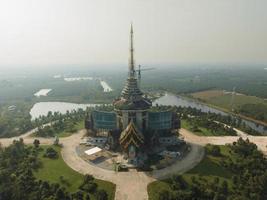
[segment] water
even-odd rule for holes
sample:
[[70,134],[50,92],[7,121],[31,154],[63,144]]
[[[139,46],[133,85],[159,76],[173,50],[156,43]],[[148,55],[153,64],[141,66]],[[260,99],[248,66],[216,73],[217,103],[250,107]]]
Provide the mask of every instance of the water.
[[221,111],[207,106],[199,103],[193,100],[189,99],[181,98],[181,97],[170,94],[165,94],[165,95],[154,101],[153,104],[154,105],[158,104],[159,105],[169,105],[173,106],[190,107],[195,108],[207,113],[209,112],[224,115],[229,115],[226,113]]
[[80,109],[84,109],[84,110],[88,107],[94,107],[99,104],[81,104],[62,102],[41,102],[34,104],[30,111],[30,114],[33,120],[39,117],[40,116],[46,116],[50,110],[52,113],[56,112],[60,112],[58,113],[64,114],[68,111],[76,110]]
[[[31,108],[30,113],[33,119],[37,118],[42,115],[46,116],[47,115],[49,111],[55,112],[59,112],[63,114],[67,112],[67,111],[76,110],[80,108],[82,109],[86,109],[88,107],[94,107],[101,104],[81,104],[62,102],[40,102],[35,104],[33,104],[35,105]],[[166,94],[166,95],[159,98],[153,102],[153,105],[168,105],[175,106],[190,107],[195,108],[207,113],[208,112],[224,115],[230,115],[227,113],[219,110],[197,102],[193,100],[184,98],[170,94]],[[264,128],[264,126],[254,123],[254,122],[243,119],[242,121],[247,125],[253,129],[264,134],[267,134],[267,128]]]
[[[206,105],[199,103],[194,100],[189,99],[178,96],[176,96],[172,94],[165,94],[165,95],[154,101],[153,104],[154,105],[158,104],[159,105],[168,105],[175,106],[190,107],[198,109],[204,112],[209,113],[207,112],[214,113],[224,115],[224,116],[229,115],[228,113],[221,111],[215,108],[212,108]],[[254,122],[243,119],[242,118],[242,122],[243,122],[248,126],[257,131],[264,134],[267,134],[267,127],[265,127],[261,125]]]
[[39,91],[34,94],[34,96],[38,97],[43,96],[47,96],[48,94],[52,89],[40,89]]
[[104,81],[100,81],[100,83],[103,88],[104,92],[111,92],[113,89]]
[[71,82],[76,81],[89,80],[93,80],[93,77],[67,77],[69,78],[64,78],[64,81]]
[[58,74],[59,75],[54,75],[53,78],[58,79],[62,77],[62,75]]

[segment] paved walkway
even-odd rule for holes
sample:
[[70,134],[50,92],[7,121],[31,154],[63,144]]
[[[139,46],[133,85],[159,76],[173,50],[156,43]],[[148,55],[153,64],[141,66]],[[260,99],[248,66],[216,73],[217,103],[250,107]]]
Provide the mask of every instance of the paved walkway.
[[221,145],[230,144],[236,141],[241,137],[244,139],[248,139],[247,138],[252,142],[256,144],[259,150],[261,150],[266,156],[267,154],[267,136],[255,136],[249,135],[241,131],[236,129],[238,131],[238,135],[240,136],[198,136],[187,130],[182,128],[179,132],[184,137],[185,141],[205,146],[204,145],[208,144]]
[[[62,156],[65,162],[74,170],[84,174],[88,173],[99,179],[110,181],[116,184],[115,200],[144,200],[148,199],[147,186],[150,182],[164,178],[174,173],[183,173],[194,167],[194,166],[200,162],[204,155],[203,146],[209,143],[217,145],[222,145],[234,142],[240,137],[238,136],[198,136],[185,129],[181,129],[180,133],[187,142],[191,143],[192,149],[182,161],[178,161],[174,164],[164,169],[151,172],[153,173],[138,172],[134,171],[117,173],[112,171],[107,170],[91,165],[79,157],[76,152],[76,147],[79,143],[82,136],[85,132],[82,130],[77,133],[65,138],[60,138],[60,141],[63,145],[62,152]],[[4,146],[10,145],[14,139],[23,138],[25,144],[32,144],[34,139],[39,139],[41,144],[52,144],[54,139],[46,138],[38,138],[28,137],[36,130],[32,130],[19,137],[15,137],[7,139],[0,139],[0,143]],[[247,138],[253,143],[257,144],[258,148],[267,155],[267,136],[250,136],[240,131],[242,138]]]
[[157,170],[152,173],[140,172],[135,171],[125,172],[115,172],[108,170],[106,170],[90,164],[85,161],[80,157],[79,157],[75,151],[75,148],[79,145],[80,139],[84,133],[84,131],[81,131],[77,134],[75,134],[67,138],[61,139],[62,144],[63,142],[62,156],[65,162],[73,169],[83,174],[87,173],[91,174],[96,178],[104,180],[110,181],[116,184],[116,195],[115,193],[116,200],[143,200],[148,199],[147,190],[147,186],[149,183],[158,179],[164,178],[171,174],[176,173],[182,173],[190,169],[200,162],[204,154],[203,147],[197,145],[193,145],[191,150],[186,157],[182,161],[178,161],[171,166],[161,170]]

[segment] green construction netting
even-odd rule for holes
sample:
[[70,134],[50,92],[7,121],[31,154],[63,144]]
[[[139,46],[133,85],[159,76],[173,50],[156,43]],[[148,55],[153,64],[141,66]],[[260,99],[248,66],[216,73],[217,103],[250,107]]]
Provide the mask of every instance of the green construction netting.
[[149,112],[148,115],[148,127],[149,129],[158,130],[167,129],[171,129],[172,125],[172,113],[169,111],[165,111],[163,112]]
[[94,128],[99,129],[112,130],[116,129],[116,113],[112,112],[94,111],[92,113],[93,120],[93,124]]

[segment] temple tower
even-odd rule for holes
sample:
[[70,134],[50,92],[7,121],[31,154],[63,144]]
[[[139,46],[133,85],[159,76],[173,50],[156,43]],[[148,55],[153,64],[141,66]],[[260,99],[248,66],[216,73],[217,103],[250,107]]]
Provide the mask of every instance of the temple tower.
[[176,141],[175,131],[180,128],[180,121],[176,113],[168,109],[163,111],[156,108],[151,111],[152,102],[144,94],[141,90],[137,77],[139,71],[135,69],[133,37],[134,37],[133,27],[131,24],[130,33],[130,45],[129,52],[128,75],[123,89],[119,97],[113,101],[114,110],[110,111],[99,108],[91,112],[87,117],[85,121],[85,126],[89,133],[94,137],[99,137],[98,133],[107,132],[107,136],[111,140],[108,140],[113,149],[121,149],[129,163],[136,165],[141,164],[146,158],[146,154],[148,149],[154,146],[161,145],[173,145]]
[[122,91],[121,96],[125,99],[129,101],[136,102],[142,100],[143,93],[141,91],[139,87],[136,75],[135,64],[134,57],[133,38],[133,28],[131,24],[130,37],[130,51],[129,62],[129,66],[128,77],[125,86]]
[[145,97],[142,91],[140,90],[136,74],[134,57],[133,36],[133,27],[131,24],[130,35],[130,51],[128,71],[128,76],[124,87],[119,98],[114,101],[114,108],[117,113],[118,123],[119,129],[122,130],[122,137],[120,137],[120,143],[123,144],[123,151],[129,155],[133,160],[133,155],[137,155],[137,154],[140,149],[141,143],[144,142],[140,140],[141,134],[144,138],[144,133],[147,128],[148,122],[148,110],[152,105],[151,101]]
[[130,35],[130,49],[128,79],[127,77],[126,83],[122,91],[120,98],[115,100],[113,104],[114,104],[114,106],[117,111],[120,118],[120,127],[123,131],[127,127],[131,120],[133,120],[133,122],[137,127],[141,131],[146,129],[147,121],[147,113],[146,111],[150,108],[152,104],[150,100],[145,97],[144,96],[142,91],[140,90],[136,74],[134,57],[133,36],[133,27],[131,24]]

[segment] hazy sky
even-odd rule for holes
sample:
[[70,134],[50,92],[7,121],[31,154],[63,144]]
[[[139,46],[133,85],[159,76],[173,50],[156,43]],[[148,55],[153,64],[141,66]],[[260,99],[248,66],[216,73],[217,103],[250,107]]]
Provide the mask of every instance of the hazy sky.
[[123,63],[127,64],[128,60],[129,30],[131,20],[134,24],[136,59],[137,63],[172,63],[225,62],[262,62],[267,63],[267,0],[262,0],[0,0],[0,66],[15,65],[39,65],[70,64],[106,64]]

